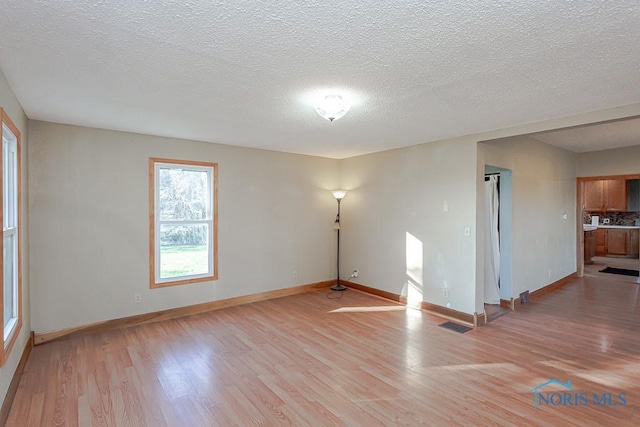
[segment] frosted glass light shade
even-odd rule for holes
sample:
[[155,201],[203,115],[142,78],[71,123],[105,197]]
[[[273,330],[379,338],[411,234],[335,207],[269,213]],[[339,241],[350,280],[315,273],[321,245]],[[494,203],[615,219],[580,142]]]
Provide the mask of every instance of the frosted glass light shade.
[[345,197],[345,196],[347,192],[343,190],[334,190],[336,191],[332,191],[333,196],[338,200],[340,200]]
[[324,97],[316,107],[317,113],[322,117],[330,121],[333,121],[338,119],[345,115],[348,111],[350,107],[350,103],[340,95],[331,94]]

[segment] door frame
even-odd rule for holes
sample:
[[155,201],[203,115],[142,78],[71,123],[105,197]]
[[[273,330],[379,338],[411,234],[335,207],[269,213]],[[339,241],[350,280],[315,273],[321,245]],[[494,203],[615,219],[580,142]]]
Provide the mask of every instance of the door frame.
[[640,173],[636,174],[612,175],[599,176],[579,177],[577,179],[577,204],[576,217],[577,255],[577,273],[578,277],[584,277],[584,231],[583,227],[584,207],[584,198],[585,182],[590,181],[613,179],[640,179]]

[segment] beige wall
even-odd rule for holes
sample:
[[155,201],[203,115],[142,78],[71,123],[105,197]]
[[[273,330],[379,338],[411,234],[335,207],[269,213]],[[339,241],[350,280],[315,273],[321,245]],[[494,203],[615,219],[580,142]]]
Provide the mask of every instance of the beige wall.
[[[527,290],[532,292],[576,271],[576,159],[573,153],[546,144],[527,136],[502,139],[479,144],[484,164],[512,170],[512,228],[512,246],[513,296],[517,297],[520,292]],[[563,214],[567,214],[567,220],[563,219]]]
[[[579,177],[608,176],[613,175],[640,174],[640,145],[636,146],[577,154],[577,160],[578,164],[577,171]],[[640,134],[637,141],[640,144]]]
[[[335,201],[329,191],[338,186],[338,161],[328,159],[110,131],[30,121],[30,218],[33,238],[30,242],[33,317],[33,330],[38,333],[142,313],[256,293],[330,279],[334,274],[335,247],[332,230]],[[219,281],[149,290],[148,157],[158,157],[210,161],[219,163]],[[142,293],[142,304],[134,304],[134,293]]]
[[20,105],[8,84],[2,71],[0,69],[0,106],[4,109],[21,133],[22,154],[22,216],[21,220],[22,236],[22,254],[23,322],[22,329],[6,362],[0,369],[0,395],[3,400],[28,339],[31,328],[30,315],[31,317],[29,298],[29,261],[27,247],[29,229],[27,220],[28,182],[27,178],[28,170],[28,143],[27,126],[28,120]]
[[[485,164],[512,170],[512,215],[513,297],[525,290],[534,291],[576,271],[576,162],[574,154],[525,136],[479,143],[470,137],[432,143],[343,160],[340,165],[343,187],[350,191],[342,204],[343,278],[357,268],[361,276],[354,281],[382,290],[407,296],[410,288],[418,289],[422,300],[467,313],[483,312],[483,266],[484,230],[482,178]],[[423,251],[417,263],[415,253],[416,247]],[[464,236],[465,226],[471,227],[471,236]],[[447,287],[449,296],[445,297],[442,289]],[[443,212],[446,201],[448,212]]]
[[[379,289],[407,296],[413,288],[421,300],[469,313],[475,311],[475,287],[476,141],[469,139],[461,139],[426,144],[343,160],[340,167],[343,185],[349,192],[342,203],[344,254],[342,269],[346,277],[354,269],[359,269],[360,277],[354,281]],[[471,236],[464,236],[464,227],[470,227]],[[443,288],[447,288],[449,296],[444,297]],[[448,212],[443,211],[446,202]]]

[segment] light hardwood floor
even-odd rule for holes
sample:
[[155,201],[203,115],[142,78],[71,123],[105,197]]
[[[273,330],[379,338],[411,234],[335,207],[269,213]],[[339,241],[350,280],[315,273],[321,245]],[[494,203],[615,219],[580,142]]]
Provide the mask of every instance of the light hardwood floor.
[[[463,335],[438,326],[444,319],[350,289],[339,299],[328,299],[325,290],[240,306],[185,318],[72,338],[35,347],[25,369],[8,421],[9,426],[69,425],[92,426],[219,426],[278,425],[313,426],[331,425],[366,426],[426,425],[433,426],[635,426],[640,425],[640,294],[638,285],[584,277]],[[534,406],[532,389],[552,378],[565,382],[570,379],[574,393],[626,393],[627,406]]]
[[590,277],[634,283],[640,283],[640,278],[632,276],[626,276],[599,272],[607,267],[618,268],[632,270],[640,270],[640,260],[636,259],[609,257],[596,256],[592,258],[593,263],[585,265],[584,270],[584,275]]

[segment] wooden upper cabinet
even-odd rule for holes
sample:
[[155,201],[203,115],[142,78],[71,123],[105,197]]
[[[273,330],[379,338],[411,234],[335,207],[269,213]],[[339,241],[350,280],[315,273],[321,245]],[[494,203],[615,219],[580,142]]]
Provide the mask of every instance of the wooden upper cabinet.
[[627,211],[627,184],[625,179],[612,179],[610,180],[603,180],[585,181],[584,202],[586,212],[587,211],[603,212],[606,211]]
[[585,205],[585,210],[590,211],[602,211],[604,207],[604,180],[596,180],[594,181],[585,181],[584,201]]
[[606,180],[605,201],[605,207],[607,211],[627,211],[627,189],[626,180],[622,179]]

